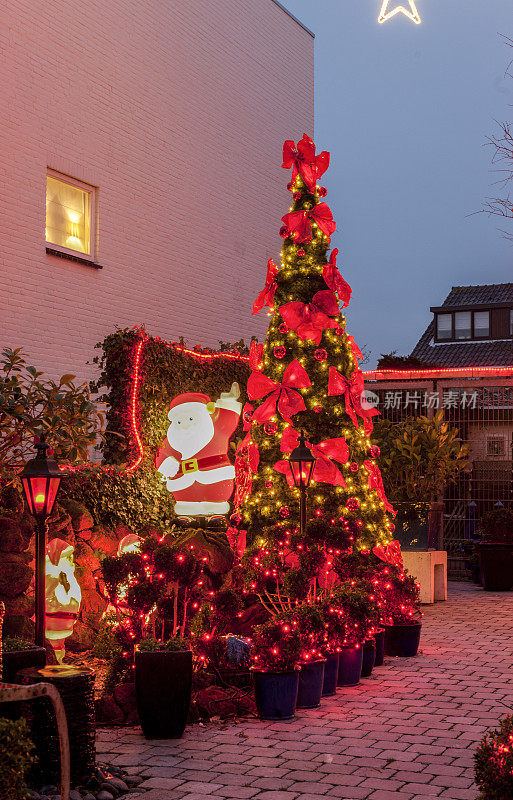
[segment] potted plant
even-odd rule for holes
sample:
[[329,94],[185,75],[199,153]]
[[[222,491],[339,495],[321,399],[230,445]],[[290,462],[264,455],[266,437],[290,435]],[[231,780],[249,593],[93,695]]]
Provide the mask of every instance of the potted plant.
[[264,624],[254,628],[252,640],[253,671],[255,687],[255,699],[260,718],[267,720],[276,720],[291,719],[295,714],[299,684],[299,663],[301,647],[301,639],[298,626],[282,615],[278,615]]
[[9,683],[15,683],[16,675],[19,670],[27,668],[37,668],[46,666],[46,649],[24,639],[16,637],[8,637],[2,640],[2,680]]
[[151,638],[143,639],[136,648],[135,657],[135,683],[138,714],[144,736],[148,739],[161,738],[178,738],[182,736],[185,729],[190,707],[192,683],[192,652],[181,638],[177,637],[162,641]]
[[301,640],[299,681],[297,703],[297,709],[317,708],[320,704],[323,690],[326,659],[322,652],[321,648],[325,630],[322,616],[318,607],[309,604],[305,604],[294,609],[289,615],[285,615],[293,624],[296,620]]
[[481,542],[477,546],[482,584],[484,589],[488,591],[506,591],[511,589],[513,585],[513,510],[501,507],[492,510],[483,516],[480,521],[479,530],[482,536]]
[[481,741],[475,753],[474,764],[475,782],[480,791],[478,800],[503,800],[513,796],[513,717],[508,715],[500,721],[499,728],[488,732]]
[[331,696],[336,694],[339,668],[339,656],[342,645],[345,638],[346,627],[344,617],[339,608],[334,605],[331,601],[331,594],[321,600],[319,604],[319,609],[323,619],[324,625],[324,635],[321,650],[326,660],[322,696]]
[[359,683],[362,671],[363,659],[363,643],[372,637],[379,618],[379,614],[372,586],[368,581],[362,580],[347,581],[336,588],[331,595],[331,600],[333,607],[338,609],[345,621],[345,635],[340,647],[339,660],[338,686],[353,686]]
[[385,630],[384,646],[386,655],[405,657],[412,657],[417,655],[420,641],[421,629],[420,591],[417,581],[405,571],[397,567],[390,566],[385,585],[386,595],[384,614],[385,622],[384,626]]

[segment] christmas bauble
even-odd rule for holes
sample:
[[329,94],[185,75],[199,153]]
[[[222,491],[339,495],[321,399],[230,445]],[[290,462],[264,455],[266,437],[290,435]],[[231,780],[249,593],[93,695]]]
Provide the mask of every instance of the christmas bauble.
[[274,348],[273,352],[276,358],[281,359],[285,356],[287,351],[285,347],[281,345],[279,345]]
[[290,181],[287,185],[287,189],[290,191],[294,190],[293,189],[293,183],[291,182]]
[[279,326],[278,330],[283,334],[284,334],[288,333],[289,329],[287,325],[285,323],[281,323]]
[[286,226],[282,226],[279,231],[280,236],[285,239],[286,238],[288,237],[288,229]]
[[380,447],[376,445],[372,445],[369,450],[370,457],[374,459],[379,457],[380,453]]
[[245,423],[250,423],[252,418],[252,411],[246,410],[243,415],[243,419]]
[[328,355],[326,350],[322,348],[318,348],[314,353],[314,356],[317,360],[321,362],[325,360],[326,360],[327,356]]
[[313,411],[318,414],[322,411],[322,407],[317,405],[318,406],[314,406]]
[[357,472],[359,468],[359,465],[355,462],[351,462],[350,467],[351,472]]
[[272,480],[269,480],[265,481],[265,488],[267,489],[271,489],[273,486],[273,482]]
[[288,518],[290,514],[290,509],[286,506],[282,506],[279,510],[279,515],[283,518]]
[[264,430],[267,435],[273,435],[277,432],[277,427],[276,423],[272,422],[266,422],[264,426]]
[[301,192],[294,192],[293,196],[294,200],[298,200],[301,199]]
[[339,326],[337,326],[334,330],[337,335],[341,335],[342,333],[343,332],[341,327]]
[[390,523],[389,526],[389,530],[392,534],[395,530],[395,526],[396,527],[394,523]]
[[327,190],[325,187],[319,186],[318,189],[318,195],[321,197],[325,197],[327,194]]
[[236,512],[230,516],[230,522],[235,526],[239,525],[242,520],[242,516],[240,513]]
[[304,248],[299,248],[297,252],[297,255],[301,257],[305,255],[305,251]]
[[359,507],[359,501],[358,499],[353,497],[354,498],[349,498],[346,502],[346,506],[349,511],[357,511]]

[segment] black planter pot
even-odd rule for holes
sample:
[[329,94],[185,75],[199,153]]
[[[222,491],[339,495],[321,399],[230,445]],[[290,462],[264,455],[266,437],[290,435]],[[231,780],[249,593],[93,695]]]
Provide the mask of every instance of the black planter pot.
[[317,708],[320,704],[322,696],[326,659],[302,663],[299,675],[299,681],[297,701],[297,709]]
[[369,677],[371,674],[375,664],[376,650],[374,639],[366,641],[362,647],[363,653],[361,677]]
[[324,672],[324,679],[322,693],[322,697],[336,695],[339,666],[339,654],[335,653],[327,656]]
[[284,720],[293,718],[296,708],[299,684],[299,670],[277,673],[254,670],[255,698],[260,718],[264,720]]
[[41,668],[46,666],[46,649],[42,647],[34,647],[30,649],[10,651],[2,653],[2,681],[10,683],[15,683],[16,675],[19,670],[29,668]]
[[363,658],[363,650],[361,646],[357,647],[343,647],[339,654],[339,667],[337,685],[346,687],[355,686],[360,682]]
[[488,591],[507,591],[511,589],[513,585],[513,544],[501,543],[493,543],[483,542],[478,545],[479,562],[481,579],[484,589]]
[[384,662],[384,648],[385,630],[381,629],[374,635],[376,649],[376,653],[374,666],[377,667],[382,666]]
[[189,713],[192,684],[192,651],[135,651],[135,683],[138,714],[143,733],[146,739],[163,738],[180,738],[183,734]]
[[421,629],[421,623],[414,623],[405,625],[385,625],[385,654],[390,656],[409,657],[417,656],[420,641]]

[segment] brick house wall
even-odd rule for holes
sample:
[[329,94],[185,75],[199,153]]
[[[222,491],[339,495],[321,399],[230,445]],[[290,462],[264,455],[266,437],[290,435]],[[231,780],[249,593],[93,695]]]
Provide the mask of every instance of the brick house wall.
[[[172,341],[183,335],[188,343],[216,346],[219,339],[232,341],[266,333],[266,318],[250,317],[252,301],[264,282],[267,258],[280,255],[279,219],[288,209],[287,174],[280,166],[282,140],[313,133],[313,36],[272,0],[186,0],[119,0],[80,2],[76,0],[4,0],[0,22],[2,62],[0,148],[0,346],[23,347],[36,365],[54,375],[70,371],[82,378],[92,376],[93,345],[115,328],[144,323],[149,332]],[[98,259],[100,270],[45,253],[45,187],[47,166],[98,187]]]

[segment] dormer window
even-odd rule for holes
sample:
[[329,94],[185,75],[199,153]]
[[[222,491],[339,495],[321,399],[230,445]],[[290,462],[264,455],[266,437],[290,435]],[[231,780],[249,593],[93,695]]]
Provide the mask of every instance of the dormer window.
[[[461,310],[448,313],[439,312],[435,314],[436,326],[436,332],[435,341],[439,342],[470,341],[476,340],[489,339],[491,334],[490,317],[490,310]],[[510,311],[510,335],[513,335],[513,311]]]

